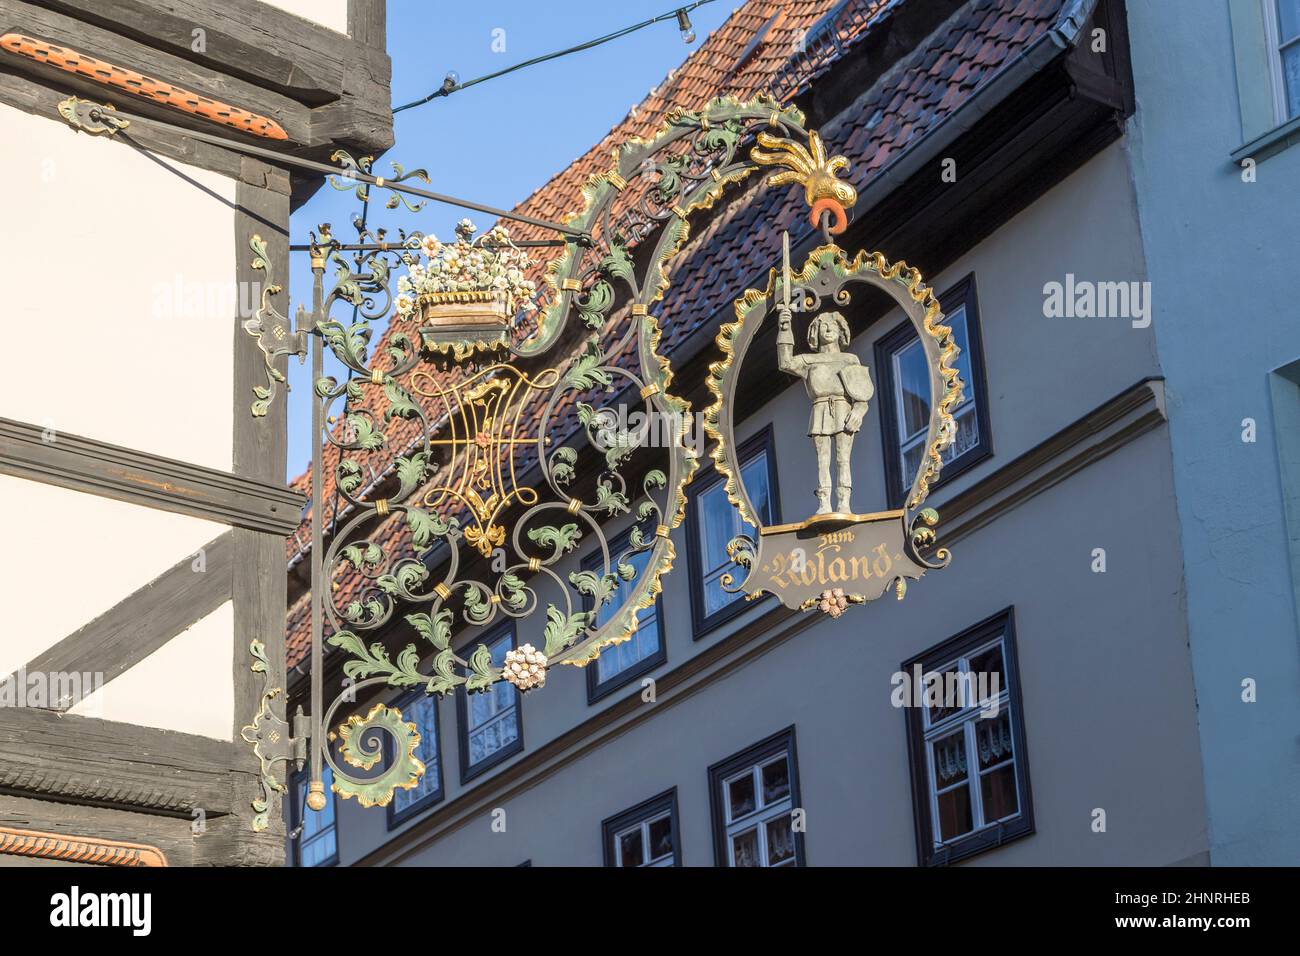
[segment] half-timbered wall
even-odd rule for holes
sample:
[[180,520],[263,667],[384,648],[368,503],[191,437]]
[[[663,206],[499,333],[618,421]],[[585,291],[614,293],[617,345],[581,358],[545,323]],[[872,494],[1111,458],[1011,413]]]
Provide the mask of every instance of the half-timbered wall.
[[[0,591],[6,608],[0,643],[0,863],[56,861],[275,864],[283,859],[278,797],[267,820],[255,822],[254,800],[263,796],[259,761],[239,732],[261,709],[268,684],[283,684],[284,535],[298,523],[304,499],[284,486],[285,411],[282,391],[262,418],[251,414],[254,387],[267,384],[263,352],[245,328],[269,282],[284,285],[274,303],[286,312],[289,208],[318,189],[322,179],[249,156],[240,147],[253,139],[205,118],[99,82],[105,74],[64,69],[11,43],[0,50],[0,169],[10,188],[5,212],[6,324],[11,357],[0,393]],[[383,0],[152,2],[145,0],[0,0],[0,32],[43,43],[276,120],[293,150],[323,159],[340,146],[359,154],[382,152],[391,142]],[[60,115],[59,104],[74,95],[136,116],[116,136],[78,131]],[[253,269],[252,236],[261,236],[272,273]],[[265,644],[266,677],[252,671],[254,639]],[[196,140],[190,127],[225,140]]]

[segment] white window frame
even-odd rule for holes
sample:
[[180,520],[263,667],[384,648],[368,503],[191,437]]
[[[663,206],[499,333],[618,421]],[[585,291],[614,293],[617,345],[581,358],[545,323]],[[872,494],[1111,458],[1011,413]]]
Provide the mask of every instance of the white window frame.
[[1300,117],[1300,111],[1294,116],[1290,115],[1284,66],[1283,47],[1300,47],[1300,35],[1283,44],[1281,37],[1281,28],[1278,10],[1278,0],[1261,0],[1263,11],[1263,19],[1272,85],[1276,120],[1279,125]]
[[623,867],[622,857],[621,838],[627,834],[639,830],[641,837],[643,853],[643,861],[638,868],[671,867],[675,865],[675,848],[670,850],[665,856],[653,859],[647,859],[651,848],[649,826],[667,818],[671,829],[673,825],[673,810],[669,808],[645,819],[616,831],[613,835],[613,849],[616,867]]
[[[774,819],[793,814],[794,769],[791,765],[789,750],[762,760],[743,770],[723,778],[721,782],[721,793],[728,866],[735,867],[734,839],[741,833],[755,827],[758,839],[758,858],[760,867],[769,867],[767,824]],[[764,801],[761,770],[779,761],[785,762],[787,771],[787,794],[782,798],[769,804]],[[753,781],[755,797],[755,809],[738,818],[733,818],[730,795],[730,784],[748,775]],[[795,852],[775,866],[797,866],[798,854],[796,843]],[[792,843],[795,838],[792,819]]]
[[[1004,636],[999,636],[959,656],[956,660],[929,670],[939,675],[955,669],[960,673],[971,673],[970,661],[996,646],[1001,652],[1002,679],[998,696],[978,700],[932,723],[929,707],[923,707],[924,746],[927,768],[928,797],[930,806],[932,843],[935,850],[955,844],[975,834],[1019,817],[1023,813],[1024,799],[1019,780],[1018,763],[1023,757],[1018,751],[1016,717],[1010,705],[1010,690],[1007,679],[1007,653]],[[996,699],[997,715],[1006,714],[1012,741],[1012,758],[1009,763],[1016,789],[1017,804],[1015,813],[993,820],[985,820],[980,777],[1007,767],[1008,762],[1001,763],[986,771],[980,772],[975,726]],[[963,731],[967,770],[965,781],[940,788],[934,758],[934,742],[951,735],[960,727]],[[959,786],[966,786],[970,795],[972,828],[947,840],[942,839],[938,797]]]

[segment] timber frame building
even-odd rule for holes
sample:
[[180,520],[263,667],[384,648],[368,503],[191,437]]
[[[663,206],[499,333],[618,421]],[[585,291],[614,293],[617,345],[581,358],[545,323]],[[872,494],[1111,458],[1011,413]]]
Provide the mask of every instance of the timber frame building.
[[[13,363],[0,390],[0,577],[7,610],[0,654],[0,813],[0,864],[73,862],[123,865],[274,864],[283,862],[283,831],[277,794],[259,831],[253,801],[261,796],[258,760],[240,732],[259,713],[267,687],[283,686],[284,537],[297,526],[304,498],[285,486],[285,405],[281,397],[259,418],[250,409],[267,380],[267,355],[244,327],[268,292],[286,309],[289,216],[324,180],[244,153],[249,144],[323,161],[337,148],[372,154],[392,145],[383,0],[181,0],[164,4],[137,0],[0,0],[0,168],[9,187],[3,252],[10,280],[6,325],[35,344],[30,360]],[[97,133],[66,105],[74,96],[151,120]],[[270,704],[282,716],[283,693]]]

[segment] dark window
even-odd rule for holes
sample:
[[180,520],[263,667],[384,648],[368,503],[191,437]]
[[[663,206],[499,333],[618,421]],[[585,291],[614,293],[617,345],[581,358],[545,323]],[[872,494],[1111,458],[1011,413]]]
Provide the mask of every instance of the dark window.
[[291,816],[292,830],[296,837],[292,841],[294,848],[293,858],[295,866],[306,867],[330,866],[338,862],[337,832],[337,796],[332,792],[333,772],[329,765],[325,763],[322,774],[327,799],[325,808],[318,812],[307,808],[306,803],[309,781],[307,772],[296,774],[291,791],[292,797]]
[[[597,659],[586,667],[588,698],[590,704],[666,662],[666,649],[662,627],[662,594],[651,607],[642,609],[637,615],[638,627],[631,637],[622,643],[605,647]],[[623,563],[632,567],[636,575],[626,582],[620,577],[610,600],[597,610],[596,624],[601,626],[613,617],[639,582],[649,560],[651,549],[626,557]],[[630,547],[630,530],[609,543],[610,561],[616,564]],[[597,551],[583,560],[583,569],[603,573],[602,552]]]
[[[890,332],[875,344],[876,367],[881,381],[881,417],[890,507],[902,507],[926,452],[930,411],[930,368],[921,343],[909,320]],[[962,403],[952,409],[958,437],[943,453],[944,464],[937,487],[991,455],[985,376],[974,278],[972,274],[939,298],[946,325],[950,327],[960,351],[956,364],[965,385]]]
[[395,827],[440,801],[444,795],[439,729],[439,698],[420,692],[405,698],[396,705],[401,711],[405,720],[416,725],[420,738],[416,754],[426,767],[415,788],[395,790],[388,808],[388,825],[390,829]]
[[602,822],[602,835],[605,865],[613,867],[662,867],[682,865],[680,847],[676,789],[674,788]]
[[[745,609],[744,594],[724,591],[721,578],[729,572],[734,576],[733,588],[743,579],[743,570],[731,561],[726,550],[727,543],[741,531],[753,535],[756,529],[741,520],[738,509],[728,500],[721,474],[715,470],[692,482],[688,488],[689,500],[687,532],[694,635],[697,639]],[[772,446],[772,429],[768,426],[738,447],[737,459],[740,463],[741,480],[763,525],[780,523],[775,458]]]
[[805,866],[802,814],[799,791],[794,729],[791,727],[711,767],[708,772],[717,865],[734,867]]
[[[506,680],[499,680],[483,692],[467,693],[462,686],[457,692],[457,705],[460,729],[459,742],[462,784],[524,749],[523,742],[520,697],[518,690]],[[512,622],[506,622],[501,628],[470,644],[470,651],[481,642],[489,648],[494,667],[502,667],[506,653],[515,646],[515,634]]]
[[907,722],[920,865],[934,865],[952,862],[1033,832],[1032,812],[1012,614],[1010,608],[903,664],[903,673],[914,682],[918,664],[923,683],[914,687]]

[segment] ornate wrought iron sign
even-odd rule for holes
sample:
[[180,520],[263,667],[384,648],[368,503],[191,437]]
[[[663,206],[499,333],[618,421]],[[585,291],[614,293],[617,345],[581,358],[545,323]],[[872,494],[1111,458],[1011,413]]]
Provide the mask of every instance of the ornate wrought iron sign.
[[[385,703],[343,718],[358,695],[386,686],[437,694],[482,692],[503,679],[524,692],[543,685],[549,667],[587,665],[606,647],[629,639],[675,560],[670,531],[683,519],[686,487],[698,465],[681,429],[656,450],[605,437],[620,405],[680,423],[692,410],[674,391],[653,307],[669,287],[671,261],[689,238],[692,218],[763,167],[776,168],[766,185],[801,184],[814,221],[829,236],[843,231],[855,191],[837,176],[848,161],[829,156],[796,108],[718,98],[700,112],[673,111],[656,137],[623,145],[610,168],[587,181],[585,209],[562,225],[523,220],[561,232],[562,241],[518,243],[500,226],[476,240],[467,221],[449,244],[427,234],[364,229],[346,246],[324,225],[312,236],[313,308],[291,327],[269,300],[246,327],[267,353],[268,383],[255,389],[254,415],[264,412],[279,380],[271,359],[311,340],[314,404],[311,710],[310,748],[265,709],[245,733],[270,777],[265,796],[283,789],[273,765],[311,753],[309,807],[324,807],[323,767],[332,767],[334,792],[368,806],[388,804],[397,789],[415,787],[422,773],[417,728]],[[914,270],[828,244],[814,251],[800,273],[771,276],[766,290],[746,293],[717,341],[725,356],[709,377],[715,400],[705,419],[730,498],[749,522],[758,524],[735,465],[730,400],[756,329],[774,314],[780,325],[779,368],[803,379],[811,402],[811,439],[822,467],[816,513],[798,525],[764,528],[731,544],[748,592],[772,591],[790,606],[839,611],[946,563],[945,551],[925,559],[937,516],[920,507],[954,430],[949,410],[961,394],[952,361],[956,351],[933,296]],[[929,451],[905,509],[874,516],[852,512],[852,441],[873,396],[869,370],[848,352],[845,321],[820,303],[846,304],[854,282],[875,285],[896,297],[922,333],[934,391]],[[394,180],[371,175],[369,160],[338,156],[345,187],[367,202],[378,189],[417,212],[407,195],[433,196],[401,184],[425,173],[397,168]],[[457,639],[498,620],[534,616],[545,619],[540,648],[526,644],[497,659],[485,644]],[[338,648],[351,686],[330,703],[323,700],[324,647]],[[531,246],[562,246],[536,289],[526,280]],[[341,506],[326,543],[325,444]],[[577,547],[592,541],[601,558],[595,570],[566,570]],[[613,550],[602,523],[620,518],[633,524],[626,548]],[[617,611],[599,625],[596,611],[621,587],[627,592]],[[372,321],[392,316],[383,350],[371,345]],[[325,347],[348,370],[343,381],[323,374]],[[795,348],[795,316],[810,313],[805,350]],[[255,247],[258,267],[273,272],[264,247]]]

